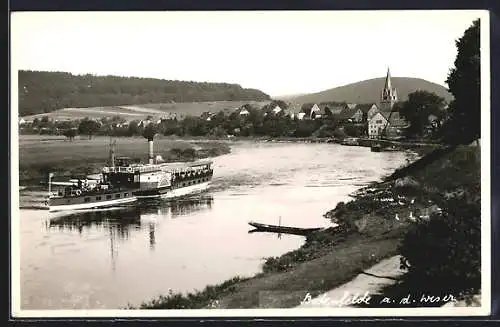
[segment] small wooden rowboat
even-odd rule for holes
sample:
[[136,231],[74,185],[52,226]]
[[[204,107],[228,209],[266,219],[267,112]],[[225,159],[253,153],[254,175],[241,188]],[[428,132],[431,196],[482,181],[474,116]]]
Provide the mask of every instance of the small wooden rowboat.
[[303,228],[283,226],[264,224],[251,221],[248,224],[256,229],[251,232],[268,232],[281,233],[299,235],[306,235],[313,232],[318,231],[324,228]]

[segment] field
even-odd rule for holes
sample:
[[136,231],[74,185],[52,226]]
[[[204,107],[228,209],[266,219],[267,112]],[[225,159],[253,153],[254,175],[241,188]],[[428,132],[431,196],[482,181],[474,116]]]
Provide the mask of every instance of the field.
[[[91,140],[84,138],[78,138],[70,142],[63,137],[31,135],[27,136],[21,135],[19,139],[19,173],[21,181],[26,180],[45,178],[49,171],[56,172],[58,176],[66,176],[77,173],[93,173],[109,159],[109,137],[96,137]],[[229,146],[225,143],[206,141],[208,142],[196,141],[177,140],[170,138],[157,138],[155,142],[154,149],[155,155],[161,155],[165,160],[172,161],[179,159],[191,159],[216,156],[229,152]],[[116,142],[115,152],[116,156],[127,156],[146,160],[148,156],[148,142],[142,137],[132,137],[128,138],[115,138]]]
[[105,117],[110,117],[118,115],[129,121],[144,119],[148,116],[152,116],[157,119],[175,116],[179,118],[186,116],[198,116],[207,111],[216,112],[223,110],[233,111],[247,103],[256,105],[260,107],[268,103],[269,101],[258,102],[254,101],[217,101],[213,102],[197,102],[175,103],[164,103],[120,106],[99,107],[81,108],[69,108],[61,109],[48,113],[22,117],[26,120],[31,120],[35,118],[39,118],[46,116],[55,120],[70,120],[81,119],[86,117],[90,117],[99,119]]

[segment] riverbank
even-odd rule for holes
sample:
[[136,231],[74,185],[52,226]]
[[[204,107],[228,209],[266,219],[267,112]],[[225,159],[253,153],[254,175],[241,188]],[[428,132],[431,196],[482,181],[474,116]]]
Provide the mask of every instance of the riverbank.
[[[70,141],[60,138],[28,138],[19,140],[19,183],[37,183],[47,178],[49,172],[54,172],[57,178],[78,175],[86,175],[98,173],[109,157],[109,137],[97,137],[91,140],[85,139]],[[161,155],[166,162],[189,161],[197,159],[216,157],[230,152],[230,146],[225,142],[210,141],[204,142],[158,138],[155,142],[155,155]],[[132,137],[128,138],[116,138],[116,155],[134,157],[146,160],[148,151],[147,141],[141,137]]]
[[[307,237],[305,244],[298,249],[277,257],[267,259],[260,274],[246,280],[234,279],[216,286],[209,286],[204,291],[186,295],[172,294],[145,303],[140,307],[144,309],[155,308],[286,308],[297,307],[308,293],[313,297],[326,292],[348,282],[364,270],[385,259],[398,254],[401,241],[418,219],[428,219],[431,214],[440,210],[436,204],[445,198],[470,186],[480,184],[480,162],[479,149],[472,147],[462,147],[443,155],[434,162],[421,169],[398,169],[399,177],[372,184],[353,194],[353,200],[346,203],[339,203],[336,208],[326,213],[325,218],[337,223],[338,227],[316,232]],[[181,307],[177,307],[179,299],[183,299]],[[411,163],[409,167],[420,167]]]

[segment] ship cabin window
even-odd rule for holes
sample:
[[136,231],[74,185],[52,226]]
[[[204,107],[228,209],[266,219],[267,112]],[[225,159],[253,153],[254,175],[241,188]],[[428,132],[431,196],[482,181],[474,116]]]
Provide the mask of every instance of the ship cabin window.
[[111,195],[107,195],[106,198],[108,200],[112,198],[112,196]]
[[128,193],[124,193],[124,197],[128,197]]
[[116,198],[118,198],[116,199],[120,198],[120,194],[116,194],[115,197]]
[[96,201],[100,201],[101,200],[101,196],[96,196]]
[[90,197],[86,197],[85,199],[84,197],[84,202],[90,202]]

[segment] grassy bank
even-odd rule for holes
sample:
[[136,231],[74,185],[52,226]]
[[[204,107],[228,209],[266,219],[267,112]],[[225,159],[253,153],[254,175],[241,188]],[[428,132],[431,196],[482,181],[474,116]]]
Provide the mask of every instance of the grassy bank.
[[[21,137],[19,141],[19,174],[20,182],[38,181],[46,179],[49,172],[55,172],[57,177],[97,173],[109,158],[109,137],[97,137],[90,140],[86,139],[78,139],[71,141],[55,137]],[[231,152],[228,143],[212,141],[202,142],[159,138],[155,140],[154,151],[156,155],[161,155],[165,161],[186,161],[203,158],[214,157]],[[148,143],[143,137],[131,137],[129,138],[117,138],[115,152],[117,156],[128,156],[147,160],[148,152]]]
[[[355,277],[359,273],[382,260],[398,253],[400,244],[405,235],[415,224],[415,217],[425,218],[440,208],[436,205],[455,192],[473,189],[479,182],[480,164],[478,148],[470,147],[462,147],[444,155],[425,168],[408,171],[406,176],[371,185],[354,194],[354,199],[347,203],[339,203],[336,208],[326,213],[325,218],[332,220],[339,224],[339,228],[330,228],[310,235],[302,247],[278,257],[267,259],[263,266],[263,272],[249,279],[223,283],[226,287],[210,286],[211,292],[199,293],[189,295],[173,294],[143,304],[141,308],[175,308],[177,302],[192,308],[285,308],[297,306],[307,293],[314,296],[339,286]],[[400,289],[387,291],[397,293]]]

